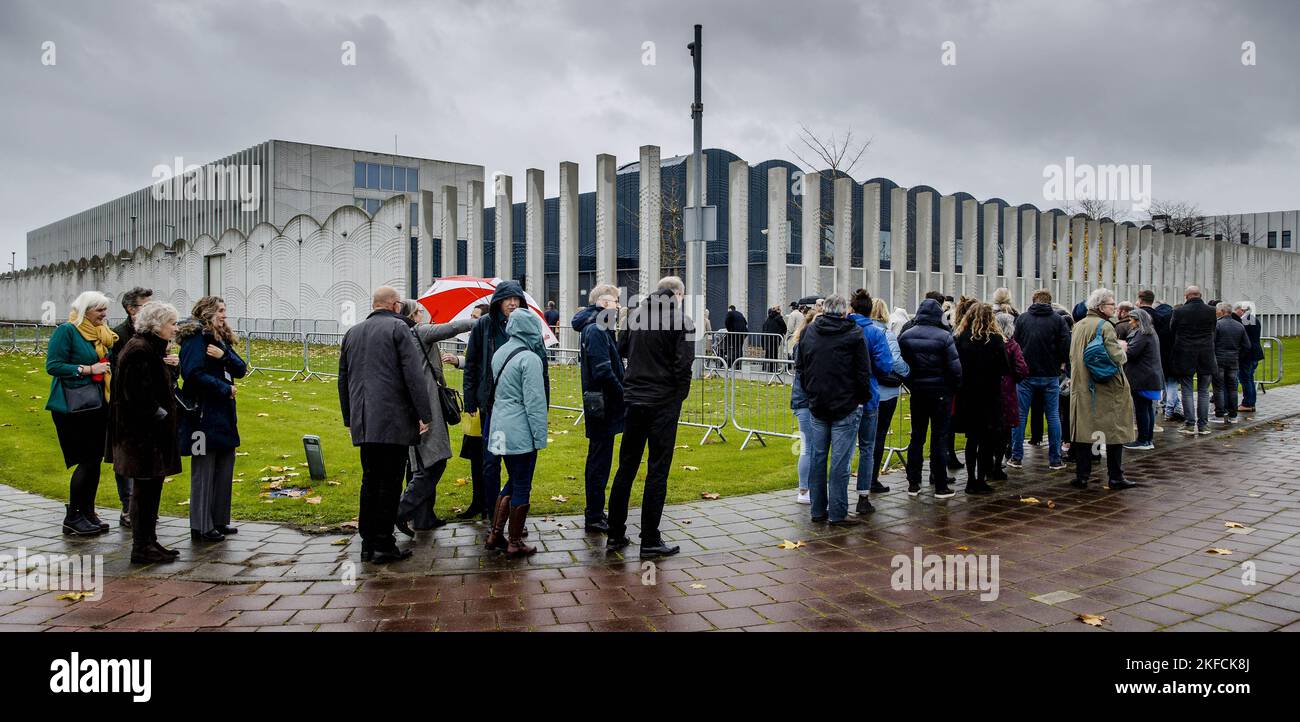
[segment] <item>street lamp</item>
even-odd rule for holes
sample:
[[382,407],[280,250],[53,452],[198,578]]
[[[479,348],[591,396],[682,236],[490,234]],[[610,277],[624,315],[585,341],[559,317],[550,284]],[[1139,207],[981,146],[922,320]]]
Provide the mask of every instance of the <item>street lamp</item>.
[[137,217],[136,215],[130,215],[131,225],[131,249],[133,252],[136,246],[135,224]]

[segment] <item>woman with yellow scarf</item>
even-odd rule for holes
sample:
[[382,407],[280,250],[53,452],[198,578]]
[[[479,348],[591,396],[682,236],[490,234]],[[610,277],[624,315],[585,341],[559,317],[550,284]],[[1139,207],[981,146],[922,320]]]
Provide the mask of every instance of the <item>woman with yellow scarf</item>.
[[107,532],[109,525],[101,521],[95,510],[95,501],[104,454],[108,415],[108,391],[112,368],[107,360],[117,336],[105,323],[110,303],[108,296],[96,291],[86,291],[73,301],[67,323],[59,325],[51,335],[47,348],[46,371],[52,378],[49,397],[45,408],[51,412],[66,466],[74,469],[70,482],[69,502],[62,528],[64,533],[87,536]]

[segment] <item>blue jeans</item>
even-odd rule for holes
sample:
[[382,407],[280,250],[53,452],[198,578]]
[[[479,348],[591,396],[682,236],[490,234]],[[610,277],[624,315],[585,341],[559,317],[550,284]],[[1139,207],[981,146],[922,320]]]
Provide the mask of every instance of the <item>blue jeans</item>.
[[1047,419],[1049,450],[1049,464],[1058,466],[1062,461],[1062,432],[1059,397],[1060,389],[1058,376],[1049,377],[1028,377],[1017,384],[1017,393],[1020,412],[1019,424],[1012,431],[1012,444],[1011,457],[1015,460],[1023,460],[1024,446],[1024,429],[1035,392],[1041,391],[1043,398],[1043,409]]
[[809,488],[809,474],[811,462],[811,456],[809,446],[809,442],[811,431],[811,413],[808,407],[792,410],[797,420],[800,437],[800,452],[797,464],[798,484],[799,490],[806,492]]
[[511,498],[511,507],[529,504],[532,481],[537,460],[537,452],[533,451],[523,454],[505,455],[498,458],[504,461],[508,476],[507,481],[499,496]]
[[1208,427],[1208,422],[1211,393],[1211,376],[1206,374],[1195,374],[1195,393],[1193,393],[1193,375],[1181,377],[1178,381],[1181,393],[1183,413],[1186,418],[1185,424],[1195,424],[1198,429],[1204,429]]
[[1257,391],[1255,384],[1255,372],[1259,362],[1255,360],[1253,360],[1242,363],[1238,373],[1238,377],[1242,387],[1242,394],[1241,401],[1242,405],[1250,407],[1255,407]]
[[857,485],[856,489],[860,496],[866,496],[869,492],[874,464],[874,457],[877,427],[879,416],[879,407],[869,409],[863,404],[858,429],[858,460]]
[[1175,413],[1182,413],[1181,395],[1180,386],[1178,378],[1170,376],[1166,378],[1163,400],[1163,406],[1165,417],[1171,416]]
[[[809,486],[812,518],[839,521],[845,519],[848,510],[847,491],[851,463],[862,412],[860,405],[842,419],[832,422],[819,419],[815,414],[810,414],[810,432],[809,437],[810,459]],[[830,462],[829,474],[827,465],[828,457]]]
[[1131,393],[1134,405],[1137,430],[1137,437],[1134,443],[1141,444],[1153,443],[1154,424],[1155,420],[1154,401],[1143,396],[1135,388]]

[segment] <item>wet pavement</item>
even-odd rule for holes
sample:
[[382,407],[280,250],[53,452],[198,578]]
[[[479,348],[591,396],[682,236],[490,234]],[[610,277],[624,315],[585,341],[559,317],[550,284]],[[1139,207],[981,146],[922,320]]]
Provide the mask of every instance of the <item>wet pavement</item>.
[[[679,556],[642,563],[635,544],[623,554],[604,552],[603,537],[583,532],[581,516],[530,518],[534,557],[513,560],[483,550],[484,524],[455,522],[411,541],[412,559],[381,567],[359,562],[359,538],[347,532],[310,533],[278,524],[236,522],[240,533],[217,545],[191,543],[185,518],[165,518],[158,529],[161,542],[183,552],[174,564],[139,567],[129,565],[130,532],[116,528],[116,512],[101,514],[115,529],[89,540],[61,535],[62,502],[0,486],[0,553],[103,555],[106,581],[102,600],[60,601],[61,591],[0,590],[0,631],[147,630],[248,631],[499,630],[695,631],[699,630],[1118,631],[1300,630],[1300,386],[1262,394],[1259,415],[1205,437],[1184,437],[1170,423],[1157,437],[1157,451],[1125,451],[1125,470],[1139,487],[1112,493],[1094,484],[1084,492],[1068,486],[1073,470],[1050,472],[1042,448],[1027,447],[1025,465],[987,497],[958,496],[947,500],[907,496],[901,473],[883,479],[894,491],[872,497],[878,511],[843,529],[810,522],[792,490],[671,506],[665,510],[664,537],[683,548]],[[996,599],[988,576],[956,578],[960,563],[932,583],[899,584],[897,569],[931,554],[997,565]],[[1079,615],[1101,615],[1100,626],[1085,624]]]

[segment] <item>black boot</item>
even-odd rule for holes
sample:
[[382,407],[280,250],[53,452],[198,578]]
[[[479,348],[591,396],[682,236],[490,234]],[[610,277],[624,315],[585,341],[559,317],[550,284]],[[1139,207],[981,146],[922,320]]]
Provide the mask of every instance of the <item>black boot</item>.
[[89,536],[98,534],[103,531],[99,526],[88,521],[81,513],[74,511],[71,505],[66,505],[66,514],[62,524],[62,530],[64,534],[72,534],[80,536]]

